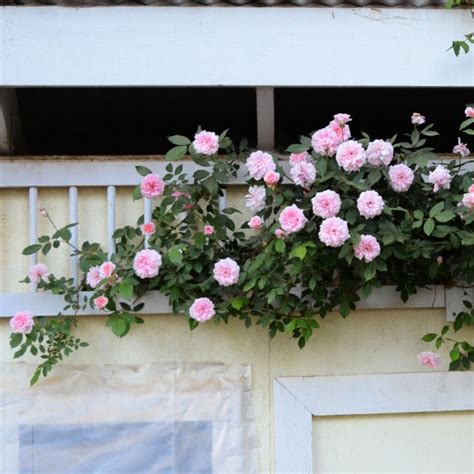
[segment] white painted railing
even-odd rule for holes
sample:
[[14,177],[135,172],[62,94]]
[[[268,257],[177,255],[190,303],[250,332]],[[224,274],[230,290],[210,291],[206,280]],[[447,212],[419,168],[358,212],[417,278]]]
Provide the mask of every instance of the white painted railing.
[[[56,187],[69,188],[69,222],[78,222],[78,203],[79,187],[102,187],[107,189],[107,250],[109,257],[115,250],[113,235],[116,225],[116,187],[125,186],[135,186],[140,179],[133,166],[142,165],[161,175],[167,174],[165,168],[168,163],[161,159],[141,161],[103,161],[99,158],[76,160],[71,157],[67,160],[7,160],[0,163],[0,188],[29,188],[29,236],[30,244],[36,243],[38,236],[38,190],[42,188],[52,188]],[[462,291],[456,288],[447,290],[439,286],[421,290],[404,305],[393,286],[387,286],[377,290],[366,300],[359,303],[358,308],[365,309],[409,308],[446,308],[447,319],[452,320],[452,314],[462,309]],[[55,315],[65,306],[62,296],[36,291],[36,287],[32,283],[29,293],[0,293],[0,317],[7,317],[19,310],[27,308],[34,308],[36,314]],[[146,312],[152,314],[168,314],[172,312],[167,297],[156,292],[147,295],[142,299],[146,304]],[[79,268],[77,255],[70,258],[70,274],[77,284],[79,280]],[[190,175],[200,167],[189,159],[174,163],[183,165],[183,172]],[[236,176],[229,180],[228,185],[246,184],[245,170],[240,169]],[[151,220],[152,208],[152,200],[144,199],[144,213],[146,222]],[[78,246],[78,226],[71,227],[71,244]],[[89,308],[79,314],[85,315],[100,314],[96,310]],[[226,191],[219,201],[221,209],[226,206]],[[37,255],[31,255],[30,260],[31,265],[37,262]],[[89,295],[87,291],[81,297]]]

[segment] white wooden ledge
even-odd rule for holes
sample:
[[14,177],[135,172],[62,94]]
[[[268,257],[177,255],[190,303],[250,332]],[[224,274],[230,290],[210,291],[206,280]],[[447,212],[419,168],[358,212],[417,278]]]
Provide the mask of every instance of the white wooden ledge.
[[[426,289],[421,289],[404,304],[394,286],[386,286],[375,290],[367,300],[360,301],[358,305],[358,309],[382,309],[425,308],[444,308],[446,303],[446,296],[444,287],[436,286]],[[31,293],[6,293],[0,294],[0,317],[10,317],[17,311],[28,309],[38,316],[43,315],[53,316],[58,314],[65,305],[62,295],[54,295],[50,293],[41,292]],[[172,314],[172,309],[168,303],[168,297],[155,291],[146,294],[140,301],[145,303],[144,314]],[[79,316],[96,315],[105,315],[104,311],[88,308],[78,313]],[[93,292],[82,292],[82,298],[86,296],[90,298]],[[73,314],[69,310],[63,314]]]

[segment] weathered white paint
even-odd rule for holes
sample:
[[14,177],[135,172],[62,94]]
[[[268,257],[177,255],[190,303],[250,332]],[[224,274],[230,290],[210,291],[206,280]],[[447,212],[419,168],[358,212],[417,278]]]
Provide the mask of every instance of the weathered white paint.
[[[78,224],[78,191],[77,187],[73,186],[69,188],[69,222]],[[77,286],[79,282],[79,261],[77,255],[70,255],[70,274],[74,281],[75,286]],[[71,252],[73,252],[74,248],[78,248],[79,244],[78,233],[78,227],[77,225],[70,228],[71,238],[69,242],[71,246]]]
[[258,87],[256,91],[257,111],[257,140],[259,148],[264,149],[271,150],[275,148],[275,124],[274,101],[274,88],[270,87]]
[[[16,152],[21,138],[21,125],[18,112],[18,107],[15,89],[0,89],[0,154],[11,154]],[[0,24],[0,37],[2,32],[1,23]],[[0,63],[0,72],[2,67]]]
[[474,410],[474,372],[440,372],[435,373],[380,374],[345,376],[289,377],[278,377],[274,381],[275,452],[276,460],[276,473],[286,472],[313,473],[313,461],[312,444],[302,437],[312,436],[312,416],[319,416],[441,412]]
[[386,8],[284,8],[228,7],[224,8],[176,7],[156,8],[116,7],[112,8],[12,7],[0,8],[1,41],[0,48],[0,85],[17,86],[296,86],[472,86],[474,75],[474,58],[472,54],[456,56],[447,50],[453,40],[472,30],[471,17],[465,10]]
[[107,220],[108,224],[107,233],[108,237],[107,250],[109,259],[115,252],[115,239],[112,237],[116,229],[116,190],[115,186],[107,186]]

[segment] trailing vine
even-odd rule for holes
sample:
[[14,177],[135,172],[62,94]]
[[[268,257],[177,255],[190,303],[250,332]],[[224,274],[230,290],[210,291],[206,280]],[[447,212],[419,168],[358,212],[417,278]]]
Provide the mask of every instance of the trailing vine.
[[[160,177],[144,166],[136,167],[142,179],[133,192],[133,199],[153,199],[152,221],[139,220],[115,231],[116,252],[109,258],[99,244],[86,241],[78,249],[70,244],[73,223],[40,237],[37,243],[24,249],[23,255],[39,253],[45,256],[62,245],[70,245],[72,254],[78,257],[82,275],[78,286],[70,279],[50,274],[45,264],[33,265],[24,283],[37,282],[38,290],[64,296],[64,310],[56,316],[34,315],[34,307],[12,316],[10,345],[16,349],[15,359],[29,352],[41,359],[31,383],[48,374],[56,364],[87,343],[73,335],[78,322],[77,313],[91,307],[107,314],[106,325],[120,338],[145,321],[138,315],[147,311],[142,297],[153,290],[166,294],[173,311],[186,317],[191,330],[211,319],[216,323],[234,318],[242,320],[246,327],[256,325],[266,329],[271,337],[281,332],[293,337],[301,349],[331,313],[337,311],[344,318],[375,290],[386,284],[395,285],[403,301],[431,284],[474,286],[474,172],[463,170],[463,162],[456,158],[446,164],[432,164],[437,157],[427,140],[438,134],[420,113],[412,116],[413,130],[401,137],[374,140],[366,133],[357,141],[351,138],[349,114],[337,114],[329,124],[288,147],[289,160],[259,150],[250,152],[244,142],[235,146],[225,131],[219,135],[199,129],[193,140],[179,135],[168,137],[173,146],[167,153],[166,175]],[[449,333],[474,324],[473,303],[466,298],[466,310],[457,315],[453,328],[447,324],[439,334],[426,334],[423,339],[439,348],[446,343],[453,343],[451,369],[469,368],[474,359],[474,347],[468,342],[447,337]],[[219,198],[226,184],[241,169],[247,169],[249,187],[245,201],[254,217],[239,227],[231,216],[242,213],[239,208],[219,208]],[[200,168],[190,177],[176,161],[188,155]],[[474,108],[468,107],[460,131],[473,135]],[[440,361],[434,352],[420,354],[421,363],[435,368]],[[466,145],[460,141],[453,149],[462,159],[470,155]],[[55,226],[46,208],[39,212]]]

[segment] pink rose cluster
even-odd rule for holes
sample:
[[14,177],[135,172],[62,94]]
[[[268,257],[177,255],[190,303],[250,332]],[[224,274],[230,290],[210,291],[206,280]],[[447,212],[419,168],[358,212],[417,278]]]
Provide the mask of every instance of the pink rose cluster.
[[421,352],[421,353],[417,355],[417,359],[420,364],[429,368],[435,369],[439,367],[441,364],[441,357],[437,354],[433,352]]
[[348,226],[346,221],[338,217],[330,217],[322,221],[318,235],[320,240],[327,246],[332,247],[339,247],[343,245],[345,241],[349,239],[350,237]]
[[48,268],[45,264],[39,263],[38,264],[32,265],[29,270],[28,275],[29,280],[34,283],[38,283],[41,281],[45,281],[45,283],[48,279]]
[[461,155],[462,159],[463,158],[467,157],[470,153],[470,151],[466,144],[461,142],[461,140],[458,136],[458,143],[453,149],[453,153],[457,153]]
[[411,117],[411,123],[415,125],[420,125],[424,124],[426,120],[425,116],[421,115],[420,113],[414,112]]
[[259,150],[250,154],[246,161],[246,165],[249,173],[252,178],[256,180],[261,180],[268,172],[272,172],[276,170],[276,165],[271,155],[268,153]]
[[353,247],[355,257],[360,260],[363,260],[367,263],[373,261],[376,257],[380,255],[380,245],[375,237],[371,235],[366,234],[362,234],[361,237],[360,242]]
[[468,190],[468,192],[463,195],[462,204],[464,206],[468,208],[469,209],[474,209],[474,184],[471,184],[471,185]]
[[433,190],[435,193],[442,189],[449,189],[451,183],[452,177],[449,171],[443,165],[438,165],[434,170],[429,173],[428,180],[433,186]]
[[94,305],[96,308],[101,310],[105,308],[109,301],[107,297],[103,296],[99,296],[93,300]]
[[156,227],[154,223],[153,222],[150,222],[146,223],[141,226],[141,230],[142,234],[146,236],[150,236],[154,234],[156,230]]
[[152,278],[158,275],[159,271],[162,261],[161,255],[157,251],[150,249],[145,249],[138,252],[135,257],[133,263],[133,268],[137,276],[143,279],[146,278]]
[[203,229],[203,233],[208,236],[212,235],[214,232],[214,227],[211,225],[205,225]]
[[394,150],[393,146],[390,142],[378,139],[369,143],[366,152],[367,160],[371,165],[379,167],[384,166],[388,166],[392,160],[394,155]]
[[290,154],[289,161],[290,166],[294,166],[298,163],[303,162],[310,162],[311,158],[310,154],[306,151],[299,153],[294,153]]
[[281,213],[279,218],[279,222],[283,231],[287,234],[295,233],[302,229],[306,225],[307,219],[304,215],[303,211],[295,205],[292,205],[285,208]]
[[33,328],[34,324],[33,314],[29,311],[19,311],[10,319],[9,323],[11,328],[14,333],[25,334],[30,334]]
[[203,130],[203,131],[196,133],[192,144],[197,153],[209,156],[216,154],[219,148],[219,137],[216,133]]
[[469,118],[474,118],[474,107],[470,106],[467,106],[465,110],[465,116]]
[[336,160],[339,166],[348,172],[358,171],[366,163],[367,159],[366,153],[364,149],[361,144],[353,140],[350,140],[343,143],[338,147],[336,155]]
[[219,284],[219,285],[227,287],[237,283],[239,279],[240,269],[239,265],[231,258],[226,258],[218,261],[214,266],[213,272],[214,278]]
[[110,278],[115,270],[116,267],[114,263],[109,261],[106,261],[99,266],[91,267],[88,272],[86,276],[86,281],[88,285],[92,288],[96,288],[101,281],[106,278]]
[[143,197],[150,199],[158,197],[162,195],[164,191],[165,185],[164,181],[156,174],[149,174],[143,178],[140,185],[141,193]]
[[375,217],[381,214],[384,207],[384,203],[383,199],[377,192],[372,190],[368,190],[361,193],[357,201],[357,207],[359,211],[360,215],[366,219],[370,219]]
[[195,320],[199,322],[203,322],[207,321],[212,318],[215,314],[215,310],[213,302],[209,298],[205,297],[201,297],[194,300],[194,301],[190,308],[189,313],[190,317]]
[[262,228],[263,226],[264,221],[263,220],[260,216],[253,216],[249,221],[248,225],[250,229],[258,230]]
[[250,186],[248,192],[245,197],[245,205],[254,212],[258,212],[262,210],[265,206],[266,192],[265,188],[262,186]]
[[312,136],[311,141],[313,149],[316,153],[325,156],[331,157],[335,155],[339,145],[350,138],[350,129],[347,123],[351,120],[350,115],[341,113],[335,115],[333,120],[325,127],[315,132]]
[[280,179],[280,175],[278,172],[272,171],[268,171],[264,176],[264,182],[265,182],[267,186],[272,187],[276,186],[278,183]]
[[413,170],[404,164],[399,164],[389,167],[389,177],[391,186],[393,190],[399,193],[408,191],[414,180],[415,176]]
[[317,192],[316,194],[311,200],[312,205],[313,213],[317,216],[324,218],[324,219],[336,216],[340,210],[341,204],[341,199],[338,193],[331,190],[325,190],[327,191]]

